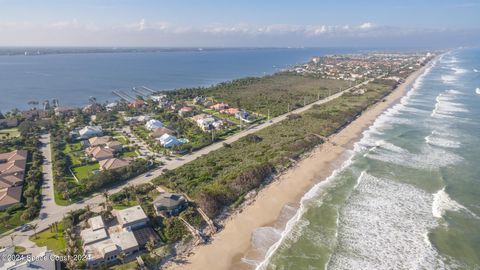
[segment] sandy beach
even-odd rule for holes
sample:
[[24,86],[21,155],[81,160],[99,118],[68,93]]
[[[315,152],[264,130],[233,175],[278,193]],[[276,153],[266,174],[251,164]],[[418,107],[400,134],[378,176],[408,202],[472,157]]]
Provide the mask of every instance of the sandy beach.
[[328,177],[345,159],[345,151],[352,148],[354,143],[359,139],[363,131],[370,126],[381,113],[399,101],[408,90],[412,82],[424,71],[425,67],[411,74],[406,80],[387,96],[383,102],[379,102],[368,109],[354,121],[338,133],[330,137],[329,141],[316,148],[305,158],[298,162],[296,166],[286,171],[265,188],[258,192],[254,202],[246,206],[241,212],[236,214],[227,220],[222,231],[213,236],[211,243],[195,247],[191,255],[185,258],[182,263],[170,265],[169,269],[208,269],[212,270],[235,269],[252,269],[240,260],[248,252],[251,245],[251,236],[255,229],[273,224],[278,218],[284,206],[288,204],[297,205],[304,194],[316,184]]

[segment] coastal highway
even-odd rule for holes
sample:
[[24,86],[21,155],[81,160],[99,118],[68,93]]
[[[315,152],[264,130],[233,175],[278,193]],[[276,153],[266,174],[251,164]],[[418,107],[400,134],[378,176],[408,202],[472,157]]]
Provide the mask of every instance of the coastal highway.
[[[151,171],[147,174],[143,174],[107,190],[110,194],[118,192],[127,185],[135,185],[149,182],[162,174],[163,169],[173,170],[202,156],[219,149],[226,143],[230,144],[248,135],[285,120],[289,114],[296,114],[301,113],[310,109],[316,105],[321,105],[333,100],[341,96],[345,93],[355,88],[363,86],[386,75],[386,74],[370,79],[332,95],[309,104],[305,106],[273,118],[269,121],[242,131],[225,139],[225,140],[214,143],[195,152],[176,159],[166,160],[164,165]],[[31,224],[37,224],[37,232],[47,229],[49,225],[62,219],[64,215],[73,210],[83,208],[89,204],[93,209],[105,200],[101,193],[95,193],[91,197],[67,206],[60,206],[54,203],[53,192],[53,183],[50,147],[50,135],[45,135],[41,137],[42,146],[41,150],[44,156],[45,161],[44,168],[44,177],[45,181],[43,185],[42,195],[43,199],[39,219],[31,222]],[[32,230],[20,233],[19,230],[15,232],[14,244],[26,247],[26,251],[35,254],[39,252],[37,248],[27,238],[34,233]],[[7,246],[11,244],[11,238],[7,235],[0,239],[0,246]]]

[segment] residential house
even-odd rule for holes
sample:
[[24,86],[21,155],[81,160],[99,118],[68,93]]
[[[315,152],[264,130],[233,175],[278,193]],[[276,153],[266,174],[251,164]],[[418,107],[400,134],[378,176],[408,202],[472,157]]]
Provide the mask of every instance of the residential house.
[[237,114],[240,110],[237,108],[230,108],[222,110],[219,112],[231,115],[236,115],[236,112]]
[[241,119],[241,120],[249,122],[249,113],[246,111],[242,110],[240,111],[236,113],[235,112],[235,116],[237,119]]
[[165,216],[169,216],[176,215],[186,208],[187,202],[183,196],[179,194],[164,192],[159,195],[154,201],[153,204],[155,211],[158,215]]
[[23,186],[21,184],[20,186],[16,186],[7,188],[4,188],[0,189],[0,210],[3,210],[14,204],[19,203],[21,200]]
[[193,103],[196,104],[203,104],[205,102],[205,98],[202,96],[197,96],[193,99]]
[[116,141],[110,141],[106,143],[105,146],[108,149],[110,149],[115,153],[121,152],[123,150],[123,146],[120,142]]
[[116,217],[120,226],[123,228],[126,228],[133,229],[141,227],[146,226],[149,220],[142,208],[139,206],[135,206],[133,207],[127,208],[122,210],[118,210],[116,213]]
[[166,134],[174,135],[175,133],[174,131],[168,128],[164,127],[156,129],[149,135],[153,138],[158,138]]
[[136,100],[135,100],[131,102],[130,101],[130,106],[134,108],[140,108],[146,105],[145,101],[138,99]]
[[209,107],[212,109],[219,111],[227,109],[229,106],[228,104],[221,102],[223,103],[218,103],[211,106]]
[[88,220],[89,228],[82,230],[80,234],[82,239],[84,253],[87,257],[86,262],[88,267],[92,268],[108,266],[119,262],[119,256],[121,253],[125,255],[124,261],[133,259],[141,247],[135,235],[136,230],[143,230],[148,224],[148,218],[140,206],[136,206],[125,209],[116,211],[115,215],[116,219],[107,227],[101,216],[93,217]]
[[114,153],[112,149],[106,148],[99,146],[95,146],[97,147],[90,147],[85,150],[85,151],[87,155],[92,157],[94,160],[99,161],[106,159],[109,159],[114,157]]
[[56,116],[61,117],[67,117],[71,116],[75,113],[75,109],[74,108],[66,107],[56,107],[54,110]]
[[99,160],[100,170],[113,170],[122,168],[128,166],[130,162],[129,160],[121,158],[111,158],[107,159],[104,159],[100,161]]
[[142,115],[140,116],[134,116],[130,117],[126,116],[125,115],[124,120],[130,123],[142,122],[146,122],[150,120],[151,118],[150,116],[146,115]]
[[169,134],[165,134],[163,135],[157,139],[163,147],[167,148],[171,148],[176,146],[179,145],[183,144],[182,142],[178,140],[175,136]]
[[19,126],[17,125],[19,124],[17,119],[15,118],[10,118],[8,119],[0,119],[0,128],[11,128]]
[[192,117],[192,119],[203,131],[207,131],[212,129],[213,127],[213,125],[217,120],[210,115],[206,114],[200,114]]
[[180,109],[178,112],[180,116],[185,117],[190,116],[193,112],[193,108],[191,107],[185,106],[181,108]]
[[88,140],[91,147],[100,146],[106,145],[110,140],[111,142],[111,137],[109,136],[96,137],[98,136],[90,138]]
[[97,113],[102,111],[103,109],[101,105],[97,103],[91,103],[83,107],[82,112],[86,114],[92,115],[97,114]]
[[106,105],[106,109],[107,111],[111,111],[115,110],[118,106],[118,103],[117,102],[114,102],[110,103]]
[[22,189],[25,173],[26,164],[28,152],[24,150],[16,150],[14,151],[0,154],[0,210],[5,209],[12,205],[21,201]]
[[202,105],[207,108],[212,107],[210,106],[214,105],[213,101],[209,100],[205,100],[207,101],[204,101]]
[[145,128],[148,130],[152,131],[156,129],[161,128],[163,127],[163,123],[158,120],[154,119],[150,119],[145,125]]
[[102,136],[103,135],[103,131],[101,127],[99,126],[86,126],[78,131],[78,139],[82,140],[84,139],[88,139],[92,137],[98,136]]

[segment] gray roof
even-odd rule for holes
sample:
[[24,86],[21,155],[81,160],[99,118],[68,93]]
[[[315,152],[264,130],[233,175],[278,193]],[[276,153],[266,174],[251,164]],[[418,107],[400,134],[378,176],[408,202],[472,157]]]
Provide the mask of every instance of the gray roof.
[[186,201],[185,199],[182,195],[178,194],[165,192],[165,193],[160,194],[155,200],[153,204],[158,210],[170,210],[175,209],[187,202]]

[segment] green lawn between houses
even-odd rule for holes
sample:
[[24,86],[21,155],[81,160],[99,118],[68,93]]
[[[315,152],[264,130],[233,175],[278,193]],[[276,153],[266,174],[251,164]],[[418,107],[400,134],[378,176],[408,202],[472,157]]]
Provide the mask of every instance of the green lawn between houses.
[[75,175],[80,181],[89,177],[93,175],[95,170],[96,171],[99,170],[100,167],[98,162],[93,163],[85,165],[71,168],[73,169],[71,170],[73,171]]
[[59,222],[58,225],[58,232],[52,232],[48,229],[37,233],[37,236],[33,235],[29,237],[29,240],[35,243],[38,247],[45,246],[50,250],[51,250],[56,254],[61,254],[65,250],[66,244],[64,237],[63,222]]
[[20,133],[17,128],[11,128],[9,129],[1,129],[0,132],[0,141],[4,139],[15,138],[20,136]]

